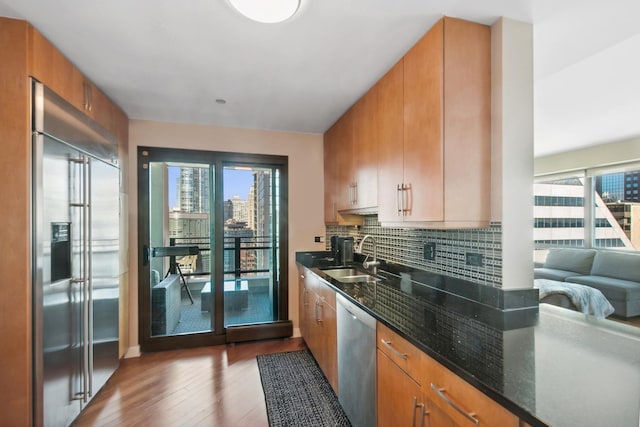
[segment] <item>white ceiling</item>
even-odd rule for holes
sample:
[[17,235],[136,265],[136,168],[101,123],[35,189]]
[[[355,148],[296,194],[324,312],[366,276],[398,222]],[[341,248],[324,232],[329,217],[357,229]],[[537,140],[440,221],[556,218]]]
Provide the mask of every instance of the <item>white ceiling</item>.
[[[534,24],[535,153],[541,155],[640,135],[640,2],[636,0],[495,0],[305,0],[297,16],[282,24],[261,24],[250,21],[233,11],[225,0],[113,0],[96,2],[83,0],[0,0],[0,15],[29,20],[132,118],[314,133],[322,133],[379,78],[385,73],[440,16],[447,15],[492,24],[500,15]],[[215,102],[219,97],[228,101],[223,105]]]

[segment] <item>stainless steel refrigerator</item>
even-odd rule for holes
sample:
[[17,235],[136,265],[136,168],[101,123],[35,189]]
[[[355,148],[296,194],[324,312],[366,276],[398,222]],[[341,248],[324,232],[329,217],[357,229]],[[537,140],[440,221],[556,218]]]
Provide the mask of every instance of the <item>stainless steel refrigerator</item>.
[[118,334],[120,215],[118,151],[114,137],[40,83],[32,81],[32,107],[33,147],[32,178],[33,270],[34,426],[68,426],[111,375],[119,363]]

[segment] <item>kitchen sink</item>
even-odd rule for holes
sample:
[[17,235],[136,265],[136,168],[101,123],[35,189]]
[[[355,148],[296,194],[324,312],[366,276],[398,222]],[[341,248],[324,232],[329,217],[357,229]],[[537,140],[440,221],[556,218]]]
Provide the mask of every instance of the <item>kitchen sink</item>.
[[369,274],[365,273],[358,269],[352,268],[337,268],[335,269],[322,270],[325,274],[343,283],[370,282],[380,281],[381,280]]

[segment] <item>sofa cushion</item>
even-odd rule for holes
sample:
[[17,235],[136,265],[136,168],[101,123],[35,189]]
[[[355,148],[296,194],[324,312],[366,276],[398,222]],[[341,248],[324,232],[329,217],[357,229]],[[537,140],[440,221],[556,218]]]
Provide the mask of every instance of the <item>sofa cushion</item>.
[[591,273],[594,256],[596,255],[596,251],[591,249],[556,248],[555,248],[549,250],[546,258],[543,267],[547,269],[552,269],[576,272],[579,275],[587,275]]
[[610,277],[591,275],[586,276],[578,276],[568,277],[564,280],[567,282],[576,283],[590,286],[599,290],[604,294],[607,299],[624,301],[629,300],[640,300],[640,282],[617,279]]
[[555,269],[540,267],[534,269],[534,279],[546,279],[558,281],[564,281],[567,277],[576,276],[576,272],[558,269]]
[[593,266],[590,275],[597,276],[603,276],[610,277],[627,281],[640,282],[640,254],[608,251],[598,251],[593,262]]

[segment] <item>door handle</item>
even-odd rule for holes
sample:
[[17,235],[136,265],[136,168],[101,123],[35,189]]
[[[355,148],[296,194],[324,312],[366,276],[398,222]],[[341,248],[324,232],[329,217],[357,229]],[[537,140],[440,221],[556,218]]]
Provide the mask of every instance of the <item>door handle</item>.
[[149,247],[145,244],[142,249],[142,265],[145,266],[149,265],[149,256],[150,254]]

